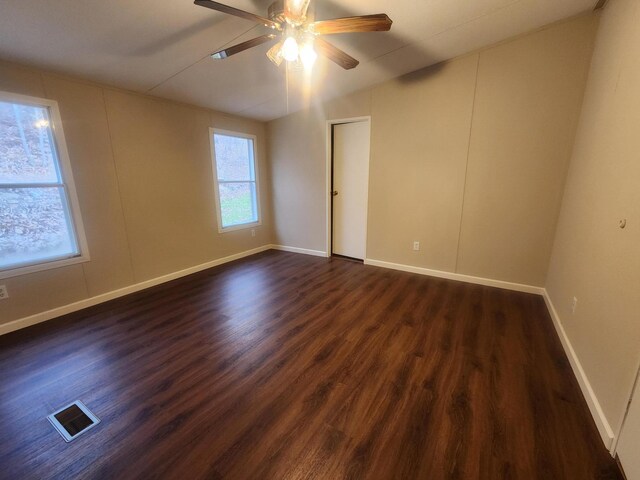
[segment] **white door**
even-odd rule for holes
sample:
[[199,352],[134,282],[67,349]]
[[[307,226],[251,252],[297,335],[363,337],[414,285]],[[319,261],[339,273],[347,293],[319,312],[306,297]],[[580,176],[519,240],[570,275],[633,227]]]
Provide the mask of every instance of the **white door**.
[[367,219],[368,181],[370,141],[370,129],[369,120],[350,123],[336,124],[333,128],[333,198],[332,253],[359,259],[365,259]]
[[629,409],[617,447],[616,452],[620,458],[621,463],[628,480],[640,480],[640,382],[638,382]]

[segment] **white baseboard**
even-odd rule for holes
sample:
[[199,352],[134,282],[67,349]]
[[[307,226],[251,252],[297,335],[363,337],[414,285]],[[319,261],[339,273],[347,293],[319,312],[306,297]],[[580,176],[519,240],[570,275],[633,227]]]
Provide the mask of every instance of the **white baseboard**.
[[478,277],[455,273],[436,270],[408,265],[394,263],[372,259],[365,259],[364,263],[369,265],[403,271],[413,273],[441,278],[482,285],[516,291],[541,295],[544,293],[544,288],[540,287],[503,281]]
[[285,246],[281,245],[270,245],[271,249],[289,252],[310,255],[314,256],[327,257],[327,253],[324,251],[313,250],[296,247]]
[[615,435],[603,412],[599,402],[591,386],[587,376],[571,343],[563,327],[559,316],[545,288],[543,295],[547,307],[557,332],[581,389],[605,446],[611,453],[614,443]]
[[235,254],[182,270],[158,277],[142,282],[109,292],[85,299],[60,307],[19,319],[0,325],[0,335],[31,326],[36,324],[117,298],[133,293],[170,281],[229,262],[265,251],[271,249],[272,245],[265,245],[260,247]]

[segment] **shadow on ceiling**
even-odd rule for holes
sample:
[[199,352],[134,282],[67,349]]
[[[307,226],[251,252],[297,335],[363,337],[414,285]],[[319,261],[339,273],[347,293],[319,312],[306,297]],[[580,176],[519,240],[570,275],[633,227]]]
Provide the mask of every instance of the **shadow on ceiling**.
[[130,52],[137,56],[151,56],[156,54],[175,44],[183,41],[213,27],[226,19],[222,14],[217,16],[207,15],[203,16],[203,19],[192,25],[172,33],[149,44],[139,49]]

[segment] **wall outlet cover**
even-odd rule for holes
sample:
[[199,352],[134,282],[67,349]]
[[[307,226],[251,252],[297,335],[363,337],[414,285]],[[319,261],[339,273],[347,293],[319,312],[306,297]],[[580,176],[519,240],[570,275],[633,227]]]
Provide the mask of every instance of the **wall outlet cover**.
[[0,300],[9,298],[8,290],[7,289],[5,285],[0,285]]

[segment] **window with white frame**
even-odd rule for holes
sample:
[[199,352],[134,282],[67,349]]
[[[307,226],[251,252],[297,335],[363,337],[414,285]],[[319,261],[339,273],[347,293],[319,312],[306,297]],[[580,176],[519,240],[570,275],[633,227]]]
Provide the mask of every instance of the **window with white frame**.
[[256,137],[252,135],[211,129],[211,140],[219,231],[228,231],[258,225],[260,221],[260,209],[258,195],[257,170],[255,148]]
[[53,101],[0,92],[0,278],[63,265],[87,259],[86,246],[69,164],[57,103]]

